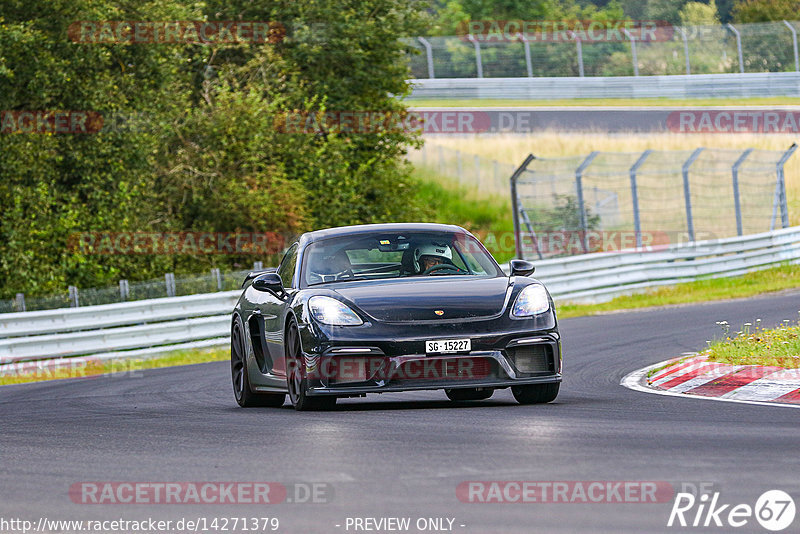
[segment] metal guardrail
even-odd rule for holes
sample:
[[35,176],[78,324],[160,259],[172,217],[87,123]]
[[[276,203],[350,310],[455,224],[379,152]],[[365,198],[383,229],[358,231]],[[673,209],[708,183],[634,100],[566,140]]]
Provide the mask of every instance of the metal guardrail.
[[[148,356],[177,349],[224,344],[228,341],[231,311],[238,291],[45,312],[0,314],[0,331],[17,336],[0,339],[0,375],[15,366],[43,364],[42,360],[90,355],[95,359]],[[800,226],[760,234],[670,246],[653,250],[630,250],[613,253],[597,253],[538,261],[535,276],[546,284],[557,301],[605,300],[617,295],[636,292],[649,288],[709,277],[733,276],[787,262],[800,263]],[[166,318],[196,316],[175,321]],[[94,328],[86,330],[93,322]]]
[[787,262],[800,264],[800,227],[792,227],[759,234],[669,246],[651,251],[630,250],[613,253],[595,253],[570,257],[538,261],[535,276],[546,284],[554,298],[561,301],[600,301],[662,285],[672,285],[705,277],[722,277],[737,276],[747,272],[771,267]]
[[103,329],[126,325],[159,322],[220,314],[224,309],[232,310],[240,293],[239,289],[225,292],[211,293],[178,297],[152,299],[86,307],[0,314],[0,343],[3,338],[75,331]]
[[800,72],[776,72],[772,73],[750,73],[642,76],[509,78],[472,78],[416,79],[409,80],[413,88],[410,99],[505,99],[524,99],[533,100],[591,98],[688,98],[800,96]]

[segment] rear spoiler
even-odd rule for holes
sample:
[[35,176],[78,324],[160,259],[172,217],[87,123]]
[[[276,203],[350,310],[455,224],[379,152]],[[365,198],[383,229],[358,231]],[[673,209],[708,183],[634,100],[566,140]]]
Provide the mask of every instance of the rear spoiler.
[[278,268],[274,267],[249,272],[243,281],[241,287],[244,287],[247,283],[247,282],[260,275],[265,273],[276,272]]

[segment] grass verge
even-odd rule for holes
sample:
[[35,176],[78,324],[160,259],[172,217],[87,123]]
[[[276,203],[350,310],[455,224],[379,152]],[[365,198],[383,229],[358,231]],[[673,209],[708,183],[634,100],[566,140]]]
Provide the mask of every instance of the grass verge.
[[677,107],[694,106],[715,106],[800,105],[800,98],[778,97],[756,97],[752,98],[715,98],[693,99],[647,98],[565,99],[548,100],[500,99],[420,99],[410,98],[405,101],[410,108],[421,107],[565,107],[588,106],[624,106],[628,107],[651,106],[673,106]]
[[90,360],[79,363],[66,359],[59,361],[57,366],[16,372],[8,372],[0,377],[0,385],[5,385],[73,378],[80,379],[102,378],[114,376],[137,376],[137,373],[146,369],[151,369],[227,360],[231,357],[228,347],[214,347],[208,348],[175,351],[153,358],[139,358],[112,360]]
[[593,304],[577,304],[565,303],[557,305],[558,317],[563,318],[591,315],[607,312],[629,310],[649,307],[690,303],[747,297],[771,292],[800,287],[800,265],[784,265],[777,267],[749,273],[738,277],[705,279],[662,288],[644,293],[618,297],[608,302]]
[[740,331],[736,332],[732,337],[728,335],[729,325],[725,322],[719,323],[722,327],[727,338],[712,343],[704,353],[709,355],[708,361],[738,365],[776,366],[786,368],[800,368],[800,322],[792,327],[789,320],[785,320],[778,328],[768,329],[761,328],[760,319],[754,324],[746,322]]

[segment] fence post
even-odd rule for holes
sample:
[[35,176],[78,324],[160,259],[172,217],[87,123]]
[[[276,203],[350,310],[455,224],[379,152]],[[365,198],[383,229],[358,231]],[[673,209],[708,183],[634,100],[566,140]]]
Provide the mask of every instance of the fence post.
[[690,57],[689,53],[688,40],[686,33],[682,27],[676,27],[681,34],[683,42],[685,56],[686,74],[689,75],[691,74]]
[[521,33],[516,33],[517,37],[523,42],[525,55],[527,75],[529,77],[533,77],[532,65],[530,47],[529,40]]
[[24,293],[17,293],[15,299],[15,303],[17,311],[23,312],[26,311],[26,307]]
[[640,215],[638,197],[638,191],[636,178],[636,174],[638,170],[652,152],[652,150],[648,149],[640,155],[640,156],[629,171],[631,188],[633,213],[634,217],[634,226],[635,230],[636,248],[639,249],[642,247],[642,241]]
[[480,44],[471,33],[467,37],[469,41],[473,43],[475,50],[476,61],[477,73],[477,78],[483,78],[483,71]]
[[253,268],[253,270],[259,271],[257,270],[263,270],[263,261],[254,261]]
[[622,32],[629,38],[631,45],[632,56],[632,60],[634,71],[634,76],[639,76],[639,72],[638,63],[636,43],[634,38],[626,28],[622,28]]
[[529,154],[524,161],[514,172],[510,178],[510,187],[512,210],[512,216],[515,239],[515,253],[517,258],[523,259],[521,241],[519,214],[519,201],[517,193],[517,180],[535,158],[534,154]]
[[166,289],[167,297],[174,297],[176,294],[175,288],[174,273],[165,273],[165,285]]
[[129,284],[126,279],[122,279],[119,281],[120,297],[121,301],[127,301],[129,296]]
[[741,41],[741,37],[739,32],[732,24],[728,23],[726,26],[733,32],[736,38],[737,46],[738,58],[740,69],[740,73],[744,73],[743,54],[742,46]]
[[578,63],[579,73],[580,78],[585,76],[584,65],[582,50],[582,42],[580,38],[573,31],[573,37],[576,42],[576,47]]
[[79,299],[78,290],[76,286],[68,286],[70,305],[70,307],[74,308],[79,307]]
[[798,58],[798,41],[797,32],[795,28],[787,21],[783,19],[783,23],[789,28],[792,33],[793,39],[793,52],[795,64],[795,71],[800,73],[800,58]]
[[433,57],[431,44],[423,37],[418,37],[418,39],[423,45],[426,49],[427,63],[429,80],[435,78],[434,72]]
[[[787,199],[785,184],[784,167],[785,163],[797,148],[797,143],[793,143],[789,148],[782,156],[776,166],[777,174],[777,185],[778,197],[780,206],[782,227],[785,228],[789,227],[789,223]],[[772,222],[774,226],[775,215],[773,214]]]
[[737,160],[732,167],[732,181],[734,198],[734,202],[737,230],[737,235],[742,236],[743,234],[742,218],[740,200],[740,196],[738,178],[738,170],[741,165],[754,149],[752,148],[747,148]]
[[704,148],[700,147],[694,151],[690,157],[684,163],[682,167],[683,186],[684,188],[685,206],[687,222],[687,232],[691,243],[695,241],[695,235],[693,221],[691,202],[691,194],[689,180],[689,169],[693,162],[697,159]]
[[575,171],[575,180],[577,196],[577,201],[579,206],[581,233],[582,231],[581,242],[584,253],[588,253],[588,227],[584,200],[582,180],[583,174],[585,170],[597,156],[600,153],[594,150],[581,164]]
[[219,268],[212,268],[211,271],[211,275],[213,280],[216,284],[218,292],[222,290],[222,281],[221,277],[220,270]]

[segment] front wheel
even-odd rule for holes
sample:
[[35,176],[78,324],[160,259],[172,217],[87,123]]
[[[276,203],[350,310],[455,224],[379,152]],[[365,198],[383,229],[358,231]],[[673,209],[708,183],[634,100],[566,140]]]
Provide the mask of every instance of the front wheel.
[[520,404],[534,404],[547,403],[555,400],[559,392],[560,387],[560,383],[549,383],[549,384],[517,386],[512,386],[511,390],[514,397]]
[[243,325],[241,318],[237,315],[232,326],[231,337],[231,369],[233,388],[236,401],[242,407],[279,407],[283,405],[285,400],[285,394],[262,394],[256,393],[250,388],[246,357],[247,352]]
[[296,323],[292,320],[287,327],[286,333],[285,359],[287,367],[287,387],[290,401],[296,411],[307,411],[329,409],[336,405],[336,397],[330,396],[321,396],[313,397],[307,395],[308,383],[300,338]]
[[445,392],[448,398],[453,401],[463,401],[484,400],[489,398],[493,395],[494,391],[492,388],[464,388],[462,389],[445,389]]

